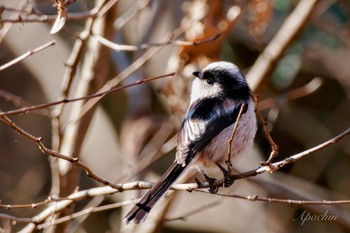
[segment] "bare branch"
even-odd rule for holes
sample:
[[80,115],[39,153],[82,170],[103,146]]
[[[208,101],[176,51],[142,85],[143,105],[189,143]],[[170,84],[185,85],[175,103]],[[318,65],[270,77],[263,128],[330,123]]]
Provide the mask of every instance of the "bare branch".
[[[56,15],[39,15],[35,14],[35,16],[31,16],[26,18],[22,17],[12,18],[0,18],[0,22],[3,23],[41,23],[54,22],[56,19]],[[84,20],[90,17],[92,17],[96,15],[96,11],[97,10],[93,9],[91,11],[83,12],[71,13],[67,13],[67,17],[66,15],[67,20]],[[16,11],[21,11],[20,9],[16,9]],[[6,6],[5,9],[9,9]],[[25,12],[23,13],[27,14],[29,13]]]
[[[256,201],[265,202],[286,203],[287,204],[308,205],[323,205],[344,204],[350,204],[350,200],[333,200],[335,201],[327,200],[314,201],[304,200],[284,199],[278,198],[274,198],[260,197],[259,195],[241,196],[243,195],[234,194],[216,193],[215,195],[226,197],[230,197],[235,198],[246,200],[254,202]],[[206,190],[195,190],[195,192],[207,193],[210,194],[210,192]]]
[[11,215],[0,213],[0,219],[6,219],[18,222],[29,223],[33,222],[32,221],[32,219],[30,218],[18,217]]
[[99,35],[95,34],[94,35],[99,42],[104,45],[114,50],[119,51],[133,51],[142,50],[153,47],[162,47],[168,45],[189,46],[194,46],[202,44],[211,42],[215,40],[220,37],[221,33],[220,33],[215,34],[215,35],[205,39],[193,41],[174,40],[170,40],[162,43],[161,42],[157,43],[152,43],[142,44],[137,46],[131,45],[123,45],[112,42]]
[[5,116],[15,115],[22,114],[26,114],[30,112],[35,110],[42,109],[57,105],[69,103],[77,101],[85,100],[95,98],[102,97],[110,93],[118,91],[134,86],[138,85],[158,79],[159,79],[175,75],[174,71],[173,73],[169,73],[164,75],[157,76],[138,81],[130,84],[110,89],[103,92],[98,93],[81,97],[74,98],[68,99],[64,99],[57,101],[42,104],[31,106],[25,107],[18,109],[4,112],[0,112],[0,117]]
[[56,42],[55,41],[51,41],[47,43],[34,49],[29,51],[22,55],[7,63],[1,66],[0,67],[0,71],[1,71],[23,60],[34,54],[43,50],[51,46],[55,45]]
[[271,148],[271,152],[269,157],[267,161],[261,164],[263,165],[267,165],[271,163],[273,159],[277,157],[279,153],[278,151],[279,147],[278,146],[274,141],[271,136],[269,131],[268,124],[264,119],[260,113],[258,103],[259,103],[259,99],[260,98],[256,97],[256,106],[255,110],[256,114],[257,115],[260,122],[262,123],[266,138],[270,144]]
[[[258,175],[263,173],[268,172],[272,173],[288,164],[293,163],[302,158],[325,148],[340,141],[350,134],[350,127],[340,134],[333,138],[312,148],[291,156],[285,159],[271,164],[260,166],[259,168],[238,174],[232,175],[231,179],[236,180],[250,177]],[[176,187],[176,189],[194,190],[200,188],[209,188],[209,182],[199,182],[201,183],[183,184],[179,184],[172,187]],[[226,180],[222,179],[215,181],[214,183],[215,186],[222,186]]]
[[247,107],[246,104],[242,104],[242,105],[238,114],[237,119],[234,125],[234,127],[231,134],[230,138],[228,140],[228,160],[226,162],[229,168],[231,168],[232,167],[231,158],[232,142],[237,129],[242,115],[245,108]]
[[193,215],[206,210],[210,208],[218,206],[222,201],[222,199],[219,200],[215,201],[214,201],[210,203],[206,204],[194,209],[187,212],[178,217],[168,218],[167,217],[166,221],[186,220],[186,218]]
[[18,126],[11,120],[6,116],[0,116],[0,121],[4,123],[12,128],[21,135],[36,143],[41,151],[45,154],[67,161],[77,166],[82,168],[86,173],[88,176],[105,185],[108,185],[117,189],[119,189],[119,185],[115,185],[101,177],[94,172],[84,163],[77,158],[64,155],[54,151],[47,148],[42,141],[42,137],[36,137],[24,130]]
[[322,83],[322,79],[320,77],[316,77],[303,86],[297,88],[273,97],[259,101],[259,111],[279,106],[283,100],[295,100],[304,97],[313,93],[321,87]]
[[119,208],[123,206],[137,203],[138,199],[132,199],[134,200],[129,200],[111,204],[95,207],[89,207],[80,211],[74,213],[54,220],[55,221],[51,221],[41,224],[38,225],[37,228],[39,230],[53,226],[79,217],[93,213],[104,211],[112,209]]

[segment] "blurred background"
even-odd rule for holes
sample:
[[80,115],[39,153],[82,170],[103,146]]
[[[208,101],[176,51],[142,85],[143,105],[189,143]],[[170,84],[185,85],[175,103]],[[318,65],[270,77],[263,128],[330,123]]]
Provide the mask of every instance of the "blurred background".
[[[43,142],[47,147],[64,155],[78,157],[96,173],[110,182],[125,183],[138,180],[155,181],[173,161],[176,144],[176,134],[188,105],[189,90],[193,72],[213,61],[224,60],[232,62],[241,68],[259,99],[258,108],[267,123],[273,139],[279,147],[279,156],[273,160],[278,161],[322,143],[346,130],[350,124],[350,2],[345,0],[224,0],[216,1],[194,0],[118,0],[54,0],[2,0],[0,7],[0,109],[4,112],[18,108],[88,95],[104,90],[176,71],[175,77],[166,77],[108,94],[101,98],[68,103],[9,117],[20,127],[34,136],[43,138]],[[60,232],[350,232],[350,205],[297,205],[268,202],[255,202],[203,193],[179,191],[162,202],[144,224],[124,226],[122,219],[130,205],[75,217],[60,224],[54,223],[57,219],[86,209],[134,199],[140,196],[144,191],[125,191],[121,193],[86,198],[49,217],[31,230],[22,231]],[[82,169],[67,162],[50,157],[42,153],[36,144],[24,137],[2,122],[0,126],[0,204],[8,205],[37,203],[49,197],[66,197],[78,190],[85,190],[104,185],[89,177]],[[219,189],[221,193],[303,200],[350,200],[350,140],[346,139],[306,157],[273,173],[237,181],[232,187]],[[260,123],[254,146],[237,163],[235,168],[242,172],[256,168],[270,156],[271,148]],[[49,204],[34,208],[0,208],[1,232],[17,232],[29,224],[10,220],[5,215],[29,218],[41,213]],[[6,68],[1,67],[8,62],[53,40],[55,44]],[[50,34],[58,14],[63,28],[54,34]],[[325,215],[330,217],[319,221],[316,217]],[[314,218],[304,221],[308,215]]]

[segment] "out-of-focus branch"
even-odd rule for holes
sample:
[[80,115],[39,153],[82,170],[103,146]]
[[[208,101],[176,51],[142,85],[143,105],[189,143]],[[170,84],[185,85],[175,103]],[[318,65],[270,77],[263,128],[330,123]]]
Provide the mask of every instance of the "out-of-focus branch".
[[[158,52],[160,51],[162,47],[153,47],[148,50],[140,57],[136,60],[129,66],[120,73],[115,77],[107,82],[97,93],[101,93],[113,88],[143,65],[152,57]],[[175,38],[183,33],[187,28],[179,27],[172,32],[168,33],[162,37],[162,39],[158,42],[161,43],[167,43],[167,42],[172,40],[172,38]],[[102,96],[95,99],[90,100],[84,105],[84,109],[80,117],[84,116],[85,113],[96,104],[103,96]]]
[[47,228],[73,219],[93,213],[104,211],[117,208],[128,205],[137,203],[138,199],[132,199],[134,200],[129,200],[111,204],[100,206],[92,206],[64,217],[56,219],[55,221],[52,221],[38,225],[37,228],[39,230]]
[[[222,199],[219,199],[219,200],[211,202],[212,203],[205,204],[199,207],[189,211],[177,217],[170,218],[166,218],[165,221],[171,221],[182,220],[186,220],[187,217],[194,215],[201,212],[217,206],[222,202]],[[203,192],[205,192],[204,190]]]
[[[14,106],[19,107],[26,107],[31,105],[27,102],[21,97],[13,94],[4,90],[1,90],[0,88],[0,97],[2,98],[6,101],[11,102]],[[44,111],[43,113],[42,111],[42,115],[49,116],[49,112],[48,111]]]
[[116,189],[114,189],[108,186],[104,186],[104,187],[95,188],[87,190],[76,192],[68,196],[66,200],[60,201],[53,204],[49,206],[44,210],[35,216],[31,218],[31,223],[30,223],[19,232],[24,233],[26,233],[33,232],[37,230],[37,225],[44,222],[47,218],[58,212],[62,211],[62,210],[76,201],[99,195],[107,195],[112,194],[116,192]]
[[94,35],[99,42],[108,47],[114,50],[119,51],[134,51],[141,50],[153,47],[162,47],[168,45],[189,46],[195,46],[211,42],[215,40],[220,37],[221,33],[218,33],[213,36],[204,39],[192,41],[174,40],[170,40],[163,43],[153,43],[141,44],[137,46],[131,45],[124,45],[118,44],[108,40],[101,36],[96,34]]
[[[12,11],[11,15],[10,16],[10,20],[12,19],[16,19],[20,18],[19,16],[21,12],[22,11],[26,11],[26,10],[28,7],[27,1],[22,0],[17,7],[18,11]],[[12,24],[6,24],[2,26],[0,32],[0,43],[2,42],[5,36],[9,31],[12,26]],[[5,7],[1,8],[0,6],[0,11],[1,13],[7,8]],[[0,17],[0,20],[2,20],[2,17]]]
[[[54,22],[58,16],[55,15],[45,15],[39,14],[34,11],[29,11],[24,9],[18,8],[14,8],[6,6],[0,6],[0,12],[7,11],[15,13],[18,17],[4,18],[0,18],[0,23],[39,23]],[[85,20],[89,18],[100,18],[119,0],[115,0],[111,1],[105,1],[102,5],[97,5],[92,9],[88,11],[83,12],[79,12],[69,13],[67,11],[65,18],[68,20]],[[106,5],[105,2],[109,2]]]
[[21,61],[29,57],[34,54],[39,52],[51,46],[55,45],[56,42],[55,41],[51,41],[47,43],[27,52],[20,56],[5,64],[1,66],[0,67],[0,71],[1,71],[12,66]]
[[[55,15],[39,15],[27,16],[27,14],[25,19],[23,16],[15,18],[1,18],[0,21],[2,23],[42,23],[51,22],[55,21],[57,16]],[[87,12],[69,13],[67,14],[66,18],[69,20],[84,20],[88,18],[92,17],[96,15],[96,8],[92,10]],[[8,7],[4,7],[5,11]],[[20,10],[19,8],[18,11]]]
[[285,93],[280,94],[274,97],[262,100],[259,103],[259,111],[264,110],[271,108],[277,107],[285,100],[291,101],[294,100],[304,97],[313,93],[322,85],[322,79],[319,77],[315,77],[315,78],[305,85],[289,91]]
[[[82,168],[87,174],[89,176],[99,182],[103,184],[108,185],[117,189],[122,188],[117,185],[117,186],[111,183],[98,175],[94,172],[85,164],[77,158],[64,155],[53,150],[48,149],[42,141],[43,140],[41,137],[37,137],[31,134],[23,129],[17,125],[10,119],[4,114],[0,113],[0,121],[4,123],[15,130],[15,131],[37,144],[40,150],[44,153],[52,156],[69,162],[77,166]],[[167,75],[158,76],[143,80],[140,80],[134,83],[112,89],[107,91],[109,93],[118,90],[125,89],[125,88],[137,85],[157,79],[174,75],[174,73],[166,74]],[[95,96],[93,95],[83,98],[92,98]],[[98,94],[94,94],[99,96],[103,93]]]
[[258,91],[274,68],[278,60],[293,40],[302,29],[306,23],[316,5],[319,0],[301,0],[286,20],[280,29],[272,40],[260,55],[257,60],[252,67],[246,77],[251,87],[255,92]]

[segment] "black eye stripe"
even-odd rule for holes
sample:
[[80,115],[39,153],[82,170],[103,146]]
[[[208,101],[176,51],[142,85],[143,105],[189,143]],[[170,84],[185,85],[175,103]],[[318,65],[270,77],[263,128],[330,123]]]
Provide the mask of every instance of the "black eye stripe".
[[211,72],[205,71],[203,74],[203,79],[207,81],[206,82],[210,85],[212,85],[216,82],[215,78],[215,75]]
[[206,79],[210,79],[214,80],[214,74],[210,72],[206,71],[203,73],[203,78]]

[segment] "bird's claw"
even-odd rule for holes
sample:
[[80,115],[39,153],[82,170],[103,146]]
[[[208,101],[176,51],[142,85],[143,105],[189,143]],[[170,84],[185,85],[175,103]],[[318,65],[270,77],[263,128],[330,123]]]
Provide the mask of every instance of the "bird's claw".
[[234,175],[232,173],[232,164],[228,161],[226,162],[227,166],[227,169],[222,166],[221,164],[217,163],[216,164],[222,172],[224,177],[224,181],[223,185],[224,187],[228,187],[232,185],[233,184],[235,179],[234,180]]
[[204,176],[207,181],[209,184],[209,186],[208,191],[213,194],[216,194],[218,192],[219,188],[219,187],[215,185],[216,179],[214,178],[212,178],[208,176],[204,173]]

